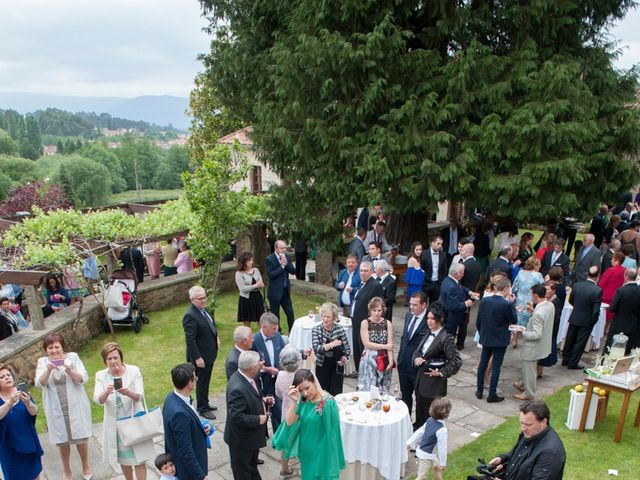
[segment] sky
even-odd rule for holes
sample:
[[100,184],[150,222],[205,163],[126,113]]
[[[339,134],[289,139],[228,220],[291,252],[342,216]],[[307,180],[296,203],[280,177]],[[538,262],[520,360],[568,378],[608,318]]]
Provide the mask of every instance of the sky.
[[[206,25],[198,0],[0,0],[0,80],[0,91],[39,93],[85,96],[103,96],[132,97],[142,95],[170,95],[186,97],[192,88],[194,76],[203,69],[196,55],[208,51],[210,39],[201,29]],[[615,65],[623,69],[640,62],[640,9],[635,9],[610,33],[619,40],[622,55]]]

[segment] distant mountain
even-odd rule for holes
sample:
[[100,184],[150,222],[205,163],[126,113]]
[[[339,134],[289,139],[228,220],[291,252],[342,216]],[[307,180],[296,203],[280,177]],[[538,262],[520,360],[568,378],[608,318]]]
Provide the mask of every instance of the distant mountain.
[[184,97],[164,96],[142,96],[131,98],[109,97],[89,97],[54,95],[32,93],[0,92],[0,109],[12,109],[24,114],[49,108],[56,108],[71,112],[85,112],[108,113],[115,117],[119,117],[131,120],[140,120],[163,126],[170,124],[179,129],[186,130],[190,125],[190,118],[184,113],[188,106],[188,98]]

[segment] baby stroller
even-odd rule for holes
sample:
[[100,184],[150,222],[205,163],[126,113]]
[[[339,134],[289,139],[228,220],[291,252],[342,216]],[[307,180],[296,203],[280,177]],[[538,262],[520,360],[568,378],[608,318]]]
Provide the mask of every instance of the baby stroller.
[[[136,299],[137,281],[136,273],[129,269],[120,269],[114,271],[112,275],[112,279],[105,296],[105,304],[108,308],[107,314],[109,318],[114,326],[133,326],[134,333],[139,333],[142,327],[142,323],[149,323],[149,320],[140,307]],[[105,332],[110,333],[110,329],[106,318],[103,321]]]

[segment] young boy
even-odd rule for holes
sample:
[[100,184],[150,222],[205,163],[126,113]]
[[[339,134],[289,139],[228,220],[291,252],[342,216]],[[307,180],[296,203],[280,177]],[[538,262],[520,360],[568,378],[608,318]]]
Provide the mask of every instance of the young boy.
[[447,429],[443,420],[449,417],[452,407],[451,401],[445,398],[436,398],[432,403],[429,410],[430,419],[429,417],[424,425],[414,432],[407,442],[407,449],[415,448],[417,456],[419,460],[417,480],[426,480],[429,469],[433,467],[434,475],[433,473],[434,480],[442,480],[442,470],[446,467],[447,453]]
[[175,476],[176,472],[175,466],[171,456],[172,455],[164,453],[166,454],[161,454],[156,457],[155,462],[156,467],[162,474],[159,480],[178,480],[178,477]]

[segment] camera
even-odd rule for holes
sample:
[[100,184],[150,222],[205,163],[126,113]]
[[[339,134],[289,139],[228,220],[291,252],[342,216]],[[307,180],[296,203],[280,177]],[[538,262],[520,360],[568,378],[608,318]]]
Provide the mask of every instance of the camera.
[[494,465],[486,463],[483,458],[478,458],[478,464],[475,471],[483,476],[467,476],[468,480],[486,480],[496,478],[501,478],[503,474],[503,471],[501,471],[494,473],[498,465]]

